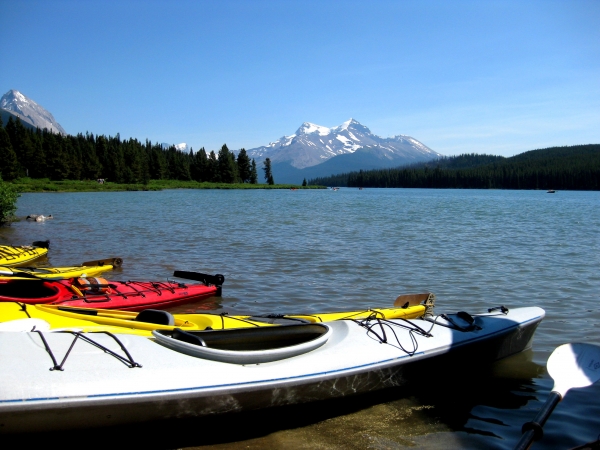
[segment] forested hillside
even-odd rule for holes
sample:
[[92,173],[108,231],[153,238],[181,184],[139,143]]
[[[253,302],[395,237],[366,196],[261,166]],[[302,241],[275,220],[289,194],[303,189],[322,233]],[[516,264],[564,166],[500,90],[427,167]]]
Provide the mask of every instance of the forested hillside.
[[135,139],[122,140],[118,134],[114,137],[96,136],[90,133],[64,136],[46,131],[28,129],[19,121],[10,119],[4,127],[0,118],[0,173],[3,180],[8,181],[27,176],[33,178],[48,178],[52,180],[88,180],[103,179],[118,183],[146,183],[150,180],[192,180],[202,182],[233,183],[257,183],[257,170],[254,160],[250,160],[243,148],[236,157],[224,144],[217,154],[212,150],[208,155],[203,148],[198,151],[186,153],[178,150],[173,146],[164,150],[161,145],[148,142],[142,143]]
[[391,169],[353,172],[341,175],[310,180],[309,184],[356,187],[446,188],[509,189],[550,189],[573,190],[600,190],[600,143],[576,146],[558,147],[530,151],[508,158],[497,156],[471,154],[445,158],[428,163]]

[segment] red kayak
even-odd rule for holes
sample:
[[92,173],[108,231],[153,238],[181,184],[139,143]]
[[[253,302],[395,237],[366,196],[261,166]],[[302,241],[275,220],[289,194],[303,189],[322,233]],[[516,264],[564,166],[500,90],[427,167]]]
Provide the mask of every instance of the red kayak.
[[74,278],[63,280],[23,279],[0,279],[0,301],[17,302],[31,304],[58,304],[72,306],[137,311],[149,308],[158,309],[198,301],[209,297],[221,295],[221,287],[224,281],[223,275],[209,275],[193,272],[175,271],[174,277],[184,278],[199,281],[203,283],[186,283],[169,280],[165,282],[147,281],[110,281],[100,278]]

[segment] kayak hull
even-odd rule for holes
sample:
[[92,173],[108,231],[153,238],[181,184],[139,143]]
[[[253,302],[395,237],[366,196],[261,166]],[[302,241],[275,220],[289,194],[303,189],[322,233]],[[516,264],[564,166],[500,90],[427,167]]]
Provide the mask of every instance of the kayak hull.
[[[52,363],[38,333],[0,333],[0,360],[11,368],[0,373],[0,422],[2,433],[22,433],[133,424],[143,422],[220,414],[342,397],[410,383],[410,371],[418,373],[420,365],[445,361],[464,361],[478,365],[506,357],[529,348],[536,328],[545,315],[541,308],[518,308],[502,314],[476,316],[478,327],[464,331],[419,319],[409,320],[412,331],[402,327],[408,321],[398,320],[385,321],[391,327],[387,334],[399,338],[383,343],[361,323],[347,320],[326,323],[332,334],[324,344],[308,353],[261,364],[232,364],[195,357],[169,349],[152,340],[137,336],[117,335],[140,368],[132,367],[87,344],[76,344],[62,370],[48,371]],[[42,333],[60,361],[73,340],[73,336],[60,333]],[[120,350],[110,336],[94,335],[94,340],[116,351]],[[425,331],[432,327],[429,336],[415,332],[414,324]],[[380,325],[373,323],[372,331]],[[415,343],[415,348],[405,349]]]

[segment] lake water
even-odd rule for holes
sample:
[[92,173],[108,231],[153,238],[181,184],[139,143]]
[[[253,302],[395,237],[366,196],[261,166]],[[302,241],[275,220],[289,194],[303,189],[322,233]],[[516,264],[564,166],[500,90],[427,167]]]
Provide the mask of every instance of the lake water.
[[[535,336],[532,350],[479,370],[475,354],[472,368],[441,368],[421,385],[335,402],[257,413],[226,423],[206,422],[212,433],[201,432],[204,422],[188,423],[173,435],[173,446],[224,448],[512,448],[520,438],[521,424],[532,419],[554,385],[545,368],[547,359],[556,346],[569,342],[600,343],[600,193],[481,190],[356,189],[329,190],[171,190],[156,192],[22,194],[18,201],[17,215],[52,214],[55,219],[40,223],[23,221],[0,229],[0,244],[19,245],[50,239],[50,256],[39,265],[76,265],[84,261],[108,257],[123,257],[124,267],[105,276],[114,279],[166,279],[175,269],[224,274],[223,297],[178,308],[176,312],[216,310],[234,313],[303,313],[390,306],[398,294],[431,291],[437,295],[436,312],[482,312],[490,306],[541,306],[547,313]],[[544,426],[545,439],[532,448],[568,448],[597,439],[600,432],[600,384],[569,392]],[[451,376],[451,369],[460,371],[460,377]]]

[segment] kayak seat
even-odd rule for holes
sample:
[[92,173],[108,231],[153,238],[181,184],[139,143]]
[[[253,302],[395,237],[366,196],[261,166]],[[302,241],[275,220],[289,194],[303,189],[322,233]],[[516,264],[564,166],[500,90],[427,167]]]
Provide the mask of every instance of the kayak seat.
[[171,336],[174,339],[191,344],[196,345],[203,347],[206,347],[206,343],[201,337],[188,332],[182,330],[178,328],[175,328]]
[[142,311],[136,316],[135,321],[155,324],[162,325],[173,326],[175,323],[175,319],[173,315],[167,311],[150,309],[147,309]]

